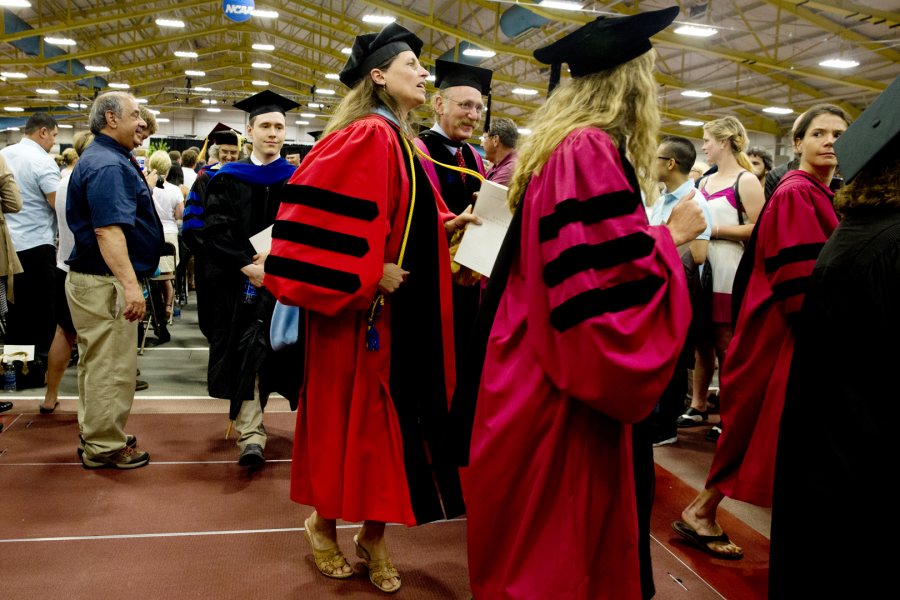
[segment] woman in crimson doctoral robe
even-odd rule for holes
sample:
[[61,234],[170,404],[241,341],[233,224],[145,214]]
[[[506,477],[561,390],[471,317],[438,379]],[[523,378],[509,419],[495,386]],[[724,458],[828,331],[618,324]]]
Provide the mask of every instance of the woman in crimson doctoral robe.
[[699,227],[687,233],[648,225],[635,172],[652,172],[659,121],[653,72],[655,57],[648,37],[668,26],[678,13],[677,7],[634,16],[594,21],[534,55],[539,61],[556,64],[568,62],[573,79],[552,94],[532,118],[533,133],[522,148],[510,191],[510,201],[516,212],[488,288],[479,323],[494,309],[475,408],[468,467],[462,473],[468,511],[468,549],[470,582],[475,599],[641,599],[638,550],[639,540],[630,424],[648,416],[669,381],[686,336],[691,314],[684,273],[675,245],[702,231],[704,220],[695,205]]
[[719,558],[738,559],[743,555],[741,548],[732,542],[716,522],[717,507],[726,496],[760,506],[771,506],[774,467],[779,428],[794,345],[794,320],[801,306],[816,259],[838,222],[828,185],[837,166],[833,143],[849,125],[850,119],[842,109],[832,105],[815,105],[800,117],[793,131],[795,150],[800,156],[800,169],[787,172],[764,208],[757,225],[752,269],[721,375],[721,415],[724,427],[717,446],[705,489],[682,511],[682,520],[673,522],[674,530],[700,549]]
[[353,574],[336,542],[336,519],[365,523],[355,538],[357,555],[367,560],[370,581],[382,591],[395,592],[401,585],[399,574],[390,561],[383,537],[386,521],[412,525],[460,515],[464,510],[458,472],[444,456],[441,439],[455,382],[450,266],[447,235],[472,216],[452,217],[432,187],[412,151],[412,134],[406,116],[425,101],[426,70],[417,61],[423,42],[401,26],[392,23],[379,33],[358,36],[340,81],[352,88],[335,112],[326,132],[290,179],[273,232],[272,250],[266,261],[265,285],[281,302],[306,308],[308,317],[306,376],[295,434],[291,478],[291,499],[316,508],[304,527],[319,570],[326,576],[343,579]]

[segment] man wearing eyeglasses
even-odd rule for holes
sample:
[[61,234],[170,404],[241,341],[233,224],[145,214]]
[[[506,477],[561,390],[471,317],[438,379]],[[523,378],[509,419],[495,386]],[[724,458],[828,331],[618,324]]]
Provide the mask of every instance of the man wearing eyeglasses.
[[[471,139],[485,111],[483,94],[489,94],[492,75],[492,71],[478,67],[441,60],[436,60],[435,83],[439,90],[432,100],[437,123],[429,130],[422,132],[416,142],[417,147],[437,162],[465,168],[483,175],[485,171],[481,156],[466,140]],[[481,184],[479,178],[443,167],[423,159],[421,164],[435,188],[439,191],[449,210],[457,215],[474,203],[473,195],[480,190]],[[454,282],[452,289],[454,312],[454,335],[457,369],[462,364],[461,357],[466,352],[480,297],[480,285],[463,286]]]

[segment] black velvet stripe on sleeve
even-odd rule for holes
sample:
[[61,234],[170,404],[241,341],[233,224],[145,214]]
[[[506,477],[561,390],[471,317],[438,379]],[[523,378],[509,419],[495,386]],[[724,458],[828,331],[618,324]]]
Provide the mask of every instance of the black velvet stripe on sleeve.
[[582,200],[572,198],[561,201],[556,206],[554,212],[541,218],[539,222],[539,241],[543,243],[556,238],[563,227],[571,223],[580,222],[586,224],[593,224],[603,220],[626,215],[633,213],[641,203],[640,195],[628,190],[622,190]]
[[807,290],[811,281],[811,276],[804,276],[787,280],[777,284],[772,287],[772,301],[782,301],[792,296],[804,294]]
[[816,243],[800,244],[781,249],[774,257],[765,258],[764,264],[766,273],[772,273],[776,271],[787,264],[817,259],[821,251],[824,246],[824,242]]
[[552,288],[561,283],[566,279],[582,271],[603,269],[626,263],[649,255],[653,250],[655,241],[651,236],[641,232],[637,232],[623,237],[594,245],[582,244],[566,249],[555,259],[547,263],[543,272],[543,279],[547,286]]
[[332,191],[305,185],[288,184],[283,187],[284,191],[281,201],[286,203],[299,204],[335,214],[370,222],[374,220],[379,214],[378,206],[375,202],[344,195]]
[[270,274],[288,279],[302,282],[328,289],[348,293],[355,293],[361,286],[360,278],[355,274],[282,257],[270,255],[265,262],[265,271]]
[[654,276],[650,276],[645,278],[620,284],[606,289],[597,289],[586,291],[571,298],[551,310],[550,317],[551,324],[558,332],[563,332],[591,318],[612,312],[619,312],[648,302],[664,283],[664,279]]
[[365,256],[369,250],[369,245],[367,239],[330,230],[307,224],[288,221],[275,221],[272,234],[273,239],[279,239],[351,256],[358,257]]

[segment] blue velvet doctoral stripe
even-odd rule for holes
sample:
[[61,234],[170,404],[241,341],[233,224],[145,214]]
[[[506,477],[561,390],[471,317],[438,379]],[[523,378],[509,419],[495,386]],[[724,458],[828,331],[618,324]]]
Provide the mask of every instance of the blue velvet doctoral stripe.
[[287,180],[294,174],[296,167],[289,164],[284,158],[280,158],[267,165],[256,165],[251,163],[231,162],[226,164],[218,170],[211,173],[210,183],[221,175],[226,174],[230,175],[241,181],[249,184],[270,186]]

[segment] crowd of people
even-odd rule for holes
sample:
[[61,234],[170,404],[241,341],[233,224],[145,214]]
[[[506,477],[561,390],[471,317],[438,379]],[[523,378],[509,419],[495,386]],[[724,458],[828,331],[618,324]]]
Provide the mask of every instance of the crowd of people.
[[[880,391],[897,352],[876,350],[897,328],[900,233],[895,105],[898,81],[855,124],[841,107],[817,104],[799,116],[790,131],[796,158],[782,170],[733,115],[704,124],[701,163],[691,139],[660,135],[652,36],[672,24],[676,7],[624,17],[597,19],[533,54],[557,75],[547,102],[530,117],[531,134],[522,140],[513,120],[490,116],[491,70],[438,59],[431,128],[416,132],[412,113],[428,101],[421,39],[398,24],[357,37],[339,80],[349,89],[310,153],[283,156],[286,114],[299,104],[268,90],[234,104],[250,118],[244,133],[220,123],[200,150],[139,152],[156,129],[155,118],[127,92],[102,93],[91,106],[88,132],[78,133],[59,166],[50,155],[59,128],[43,111],[29,118],[21,141],[0,151],[0,314],[6,313],[5,343],[35,345],[32,376],[48,387],[39,412],[55,412],[61,380],[77,343],[78,451],[84,468],[134,469],[149,464],[150,456],[125,429],[135,395],[140,326],[156,297],[155,343],[165,343],[187,263],[192,263],[200,327],[211,348],[206,379],[210,396],[228,400],[242,467],[257,469],[265,464],[267,398],[279,392],[297,409],[289,493],[294,502],[314,508],[303,531],[321,575],[344,580],[354,573],[337,540],[337,520],[362,523],[352,541],[374,587],[391,594],[403,585],[385,540],[386,523],[411,526],[467,515],[470,585],[476,599],[650,598],[655,594],[648,545],[654,486],[653,447],[677,442],[679,429],[708,423],[713,375],[719,372],[717,446],[705,487],[671,525],[697,551],[736,561],[744,551],[718,524],[717,510],[725,496],[773,509],[771,597],[787,598],[809,589],[814,574],[794,572],[787,563],[803,546],[826,547],[835,567],[821,593],[852,589],[859,579],[879,590],[874,530],[863,527],[827,530],[815,518],[835,515],[876,473],[894,408]],[[491,272],[475,274],[452,261],[461,233],[482,223],[474,211],[484,180],[507,187],[511,222]],[[272,347],[273,329],[286,324],[295,339],[285,349]],[[837,414],[858,424],[865,439],[834,429]],[[806,446],[825,439],[831,452],[810,462]],[[826,381],[821,366],[839,359],[844,365]],[[820,507],[808,513],[798,499],[811,493]],[[484,157],[470,142],[481,125]],[[558,86],[560,64],[568,64],[571,79]]]

